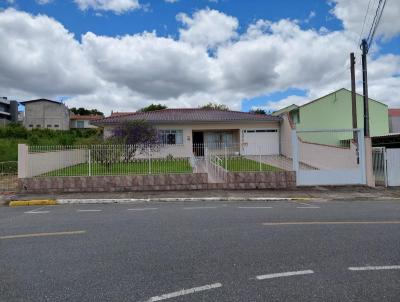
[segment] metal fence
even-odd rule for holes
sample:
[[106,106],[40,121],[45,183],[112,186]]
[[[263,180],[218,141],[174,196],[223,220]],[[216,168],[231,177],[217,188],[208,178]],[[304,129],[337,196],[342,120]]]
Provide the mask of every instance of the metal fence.
[[182,156],[182,153],[174,152],[168,146],[156,145],[94,145],[90,146],[30,146],[28,151],[27,170],[27,177],[45,177],[53,176],[57,177],[70,176],[101,176],[147,174],[192,173],[196,171],[196,163],[191,156]]
[[27,146],[25,177],[102,176],[117,175],[148,174],[189,173],[207,173],[212,174],[219,178],[225,178],[227,172],[246,172],[292,170],[293,164],[291,159],[275,153],[276,147],[268,144],[245,144],[223,143],[212,143],[208,144],[154,145],[103,145],[81,146]]
[[14,192],[17,188],[18,180],[17,176],[18,166],[18,162],[14,161],[9,161],[7,162],[0,162],[0,193],[9,192]]

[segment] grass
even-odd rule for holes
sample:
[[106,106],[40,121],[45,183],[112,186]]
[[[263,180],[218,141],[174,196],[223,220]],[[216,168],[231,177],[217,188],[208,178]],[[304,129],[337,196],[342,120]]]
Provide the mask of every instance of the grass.
[[[260,171],[264,172],[269,171],[273,172],[282,171],[282,169],[263,163],[262,162],[260,166],[260,162],[245,158],[246,157],[229,157],[227,160],[226,164],[227,166],[227,170],[231,172],[255,172]],[[223,156],[219,162],[218,160],[218,164],[224,168],[225,168],[225,159]]]
[[[103,164],[96,163],[91,165],[91,175],[94,176],[117,175],[149,174],[149,161],[144,160],[127,163]],[[188,159],[176,159],[172,160],[151,160],[151,174],[183,173],[192,173],[192,168]],[[40,176],[89,176],[89,165],[85,163],[49,172]]]

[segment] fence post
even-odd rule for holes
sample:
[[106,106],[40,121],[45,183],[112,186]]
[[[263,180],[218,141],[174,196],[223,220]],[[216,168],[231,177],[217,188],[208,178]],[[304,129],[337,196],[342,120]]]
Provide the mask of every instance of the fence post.
[[261,146],[259,146],[259,169],[260,173],[262,170],[262,166],[261,157],[262,159],[261,154]]
[[28,146],[25,144],[18,144],[18,178],[27,178],[28,176],[28,164],[29,166],[28,157],[28,151],[29,153]]
[[227,148],[225,144],[225,170],[227,170]]
[[90,177],[92,173],[91,172],[91,148],[89,145],[88,154],[88,174]]
[[149,171],[148,171],[150,175],[151,173],[151,148],[149,145],[148,150],[148,155],[149,167]]
[[387,162],[386,147],[383,147],[383,158],[384,172],[384,176],[385,186],[387,189],[388,185],[388,181],[387,166]]
[[292,153],[293,169],[297,174],[299,170],[299,146],[298,141],[297,132],[294,128],[292,131]]

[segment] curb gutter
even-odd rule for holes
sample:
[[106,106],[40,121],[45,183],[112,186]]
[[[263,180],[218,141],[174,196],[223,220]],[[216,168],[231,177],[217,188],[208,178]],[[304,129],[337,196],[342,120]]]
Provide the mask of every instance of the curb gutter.
[[254,198],[232,197],[208,197],[204,198],[158,198],[136,199],[58,199],[56,204],[102,204],[125,203],[134,203],[157,202],[200,202],[202,201],[207,202],[211,201],[218,202],[247,201],[308,201],[315,200],[315,198],[282,198],[260,197]]
[[10,201],[9,205],[10,207],[25,206],[41,206],[52,205],[56,205],[58,201],[54,200],[17,200],[15,201]]

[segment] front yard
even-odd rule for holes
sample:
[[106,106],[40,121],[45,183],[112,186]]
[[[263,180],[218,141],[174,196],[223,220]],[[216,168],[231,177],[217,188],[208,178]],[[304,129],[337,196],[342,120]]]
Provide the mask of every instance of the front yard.
[[269,171],[273,172],[282,171],[282,169],[257,161],[253,160],[240,156],[236,157],[228,157],[225,163],[225,157],[220,157],[216,160],[218,165],[222,167],[231,172],[258,172],[256,171],[265,172]]
[[[134,162],[120,163],[112,163],[108,164],[94,163],[90,165],[90,176],[122,175],[145,174],[192,173],[192,168],[188,159],[173,159],[171,160],[138,160]],[[89,176],[89,167],[88,163],[85,163],[73,166],[62,169],[49,172],[41,175],[42,176]]]

